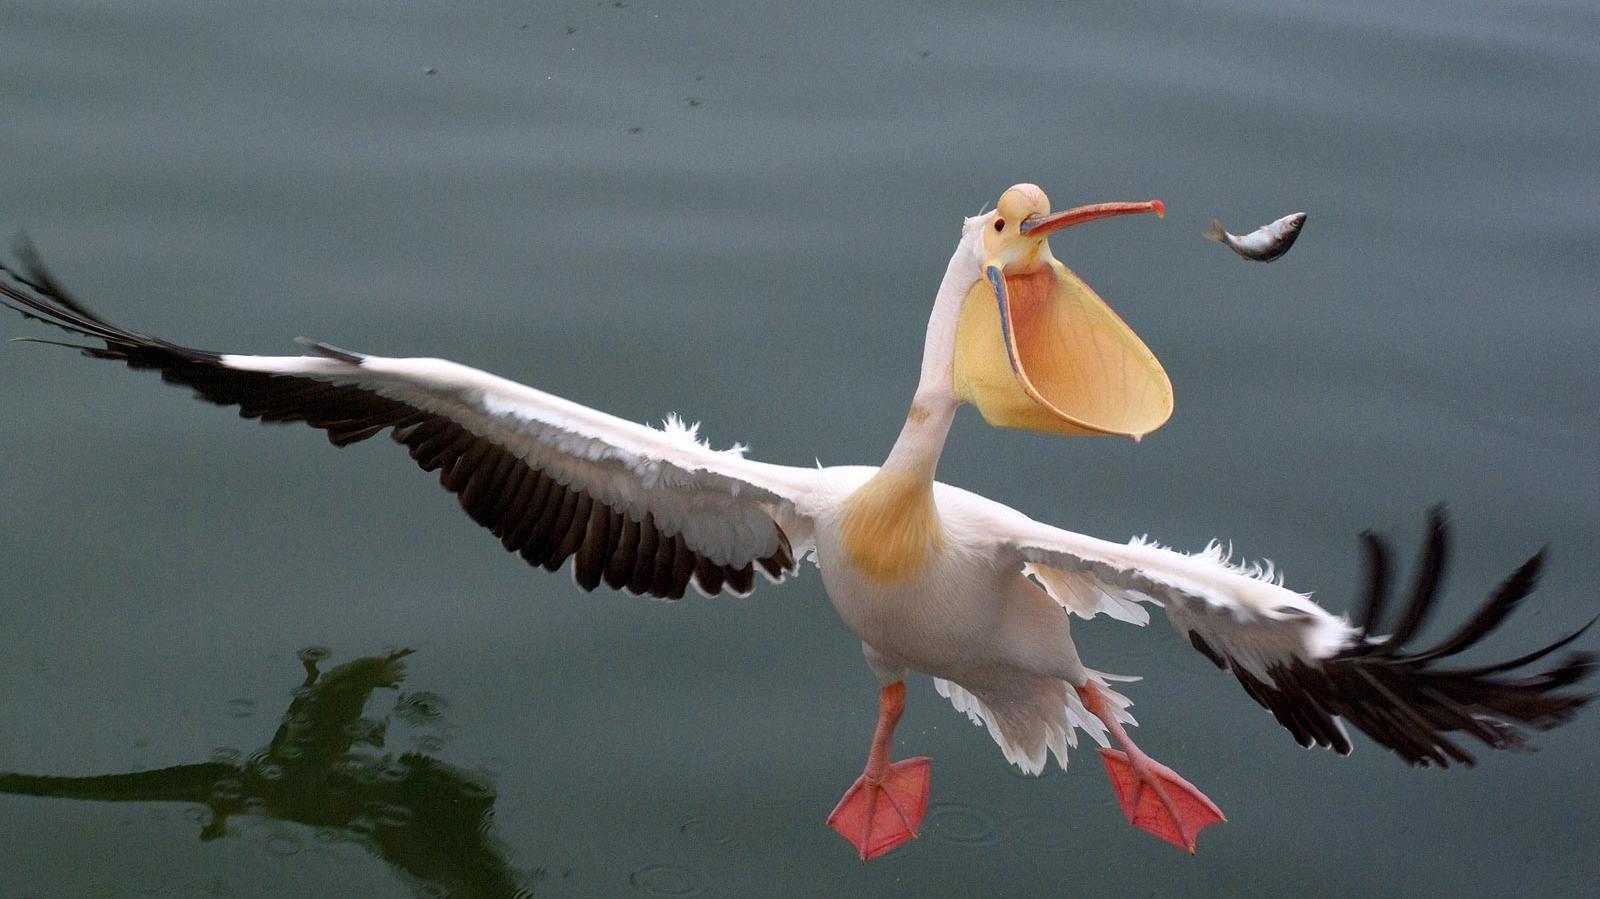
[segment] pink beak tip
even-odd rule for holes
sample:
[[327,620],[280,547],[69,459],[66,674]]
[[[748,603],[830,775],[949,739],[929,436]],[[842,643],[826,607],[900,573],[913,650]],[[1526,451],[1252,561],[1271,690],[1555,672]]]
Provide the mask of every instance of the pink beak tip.
[[1152,200],[1150,203],[1151,208],[1159,218],[1164,218],[1165,212],[1165,204],[1160,200]]

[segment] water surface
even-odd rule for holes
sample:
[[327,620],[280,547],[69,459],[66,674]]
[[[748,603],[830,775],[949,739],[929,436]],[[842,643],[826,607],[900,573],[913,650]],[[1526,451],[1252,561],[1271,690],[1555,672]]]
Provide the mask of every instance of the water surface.
[[[1056,239],[1056,253],[1101,292],[1162,358],[1177,387],[1176,416],[1141,445],[990,431],[970,412],[958,422],[940,476],[1071,528],[1119,540],[1142,532],[1187,549],[1220,535],[1342,611],[1358,586],[1357,532],[1375,526],[1411,543],[1429,503],[1449,500],[1459,538],[1446,615],[1456,616],[1545,542],[1553,561],[1538,597],[1495,645],[1517,652],[1594,614],[1600,492],[1599,219],[1600,13],[1589,3],[1302,2],[874,3],[826,9],[756,2],[208,4],[0,0],[0,228],[27,228],[66,281],[109,318],[203,347],[284,352],[298,333],[377,353],[451,356],[640,421],[679,411],[775,463],[873,463],[888,450],[913,386],[926,314],[960,221],[1019,179],[1040,182],[1058,204],[1162,197],[1167,219],[1110,222]],[[0,772],[91,779],[219,764],[255,776],[307,676],[296,651],[331,646],[321,673],[411,647],[402,683],[372,686],[347,722],[389,723],[324,751],[313,771],[409,764],[432,777],[399,807],[467,802],[433,840],[383,851],[377,836],[316,790],[243,789],[261,804],[219,816],[208,800],[0,794],[0,896],[321,896],[508,895],[903,896],[1576,894],[1596,877],[1595,715],[1541,738],[1538,756],[1487,758],[1475,772],[1414,773],[1366,742],[1348,759],[1304,751],[1172,632],[1095,621],[1078,629],[1089,664],[1133,675],[1142,745],[1204,788],[1230,816],[1191,859],[1124,825],[1093,758],[1037,780],[1009,773],[995,745],[916,678],[897,750],[937,760],[926,837],[867,867],[821,821],[862,765],[873,716],[873,681],[814,573],[752,597],[661,603],[578,589],[504,554],[386,440],[336,453],[313,431],[247,425],[145,377],[24,344],[0,351]],[[1212,216],[1244,230],[1300,208],[1311,218],[1294,251],[1272,266],[1247,265],[1198,237]],[[407,712],[410,690],[434,697],[436,719]],[[5,336],[42,333],[11,317]]]

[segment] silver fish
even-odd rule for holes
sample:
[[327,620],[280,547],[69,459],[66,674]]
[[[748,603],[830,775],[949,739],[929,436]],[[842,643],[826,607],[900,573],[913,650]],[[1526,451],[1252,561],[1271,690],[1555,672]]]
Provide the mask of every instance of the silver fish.
[[1307,217],[1306,212],[1298,212],[1281,218],[1242,236],[1229,234],[1217,220],[1213,220],[1205,238],[1228,247],[1241,257],[1251,261],[1269,262],[1286,253],[1295,242]]

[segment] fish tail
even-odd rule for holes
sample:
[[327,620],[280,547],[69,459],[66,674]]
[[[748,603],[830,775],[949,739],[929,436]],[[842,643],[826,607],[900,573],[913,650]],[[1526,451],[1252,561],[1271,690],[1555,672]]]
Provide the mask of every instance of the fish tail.
[[1207,239],[1222,244],[1226,245],[1226,231],[1218,220],[1212,219],[1209,230],[1203,235]]

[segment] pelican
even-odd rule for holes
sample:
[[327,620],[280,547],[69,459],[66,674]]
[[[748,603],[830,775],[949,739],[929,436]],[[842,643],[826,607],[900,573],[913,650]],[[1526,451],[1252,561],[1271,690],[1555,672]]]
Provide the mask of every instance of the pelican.
[[1593,670],[1593,656],[1579,652],[1538,675],[1509,675],[1574,640],[1583,629],[1505,664],[1448,669],[1436,665],[1491,632],[1532,589],[1542,555],[1521,566],[1448,640],[1421,652],[1404,647],[1435,603],[1446,538],[1443,518],[1433,519],[1414,589],[1391,633],[1381,635],[1390,557],[1383,541],[1369,537],[1370,592],[1357,625],[1285,587],[1271,567],[1236,564],[1218,547],[1187,555],[1141,539],[1122,545],[1059,529],[934,477],[957,408],[970,402],[990,424],[1056,434],[1142,437],[1163,425],[1173,408],[1171,385],[1155,356],[1111,309],[1051,252],[1047,236],[1071,226],[1120,215],[1165,212],[1160,201],[1103,203],[1054,212],[1040,187],[1023,183],[1006,189],[993,210],[967,219],[933,302],[918,385],[900,433],[881,466],[787,467],[746,459],[742,448],[714,451],[675,416],[658,428],[636,424],[452,361],[368,355],[301,338],[304,356],[255,356],[198,350],[109,324],[67,293],[29,250],[0,292],[15,310],[93,341],[83,353],[148,370],[253,420],[306,422],[340,447],[388,432],[510,551],[553,572],[567,565],[576,584],[676,600],[687,592],[749,594],[759,576],[782,582],[809,554],[837,613],[858,637],[879,687],[877,721],[864,769],[826,820],[867,861],[915,837],[928,802],[931,766],[928,758],[890,759],[893,734],[904,707],[908,671],[928,673],[942,696],[988,730],[1008,761],[1029,774],[1042,773],[1050,755],[1064,768],[1080,730],[1095,741],[1128,821],[1192,854],[1200,831],[1223,818],[1201,791],[1139,749],[1127,734],[1129,700],[1113,686],[1117,679],[1085,665],[1071,635],[1071,616],[1102,615],[1144,626],[1152,606],[1305,745],[1351,751],[1345,721],[1415,765],[1471,764],[1462,737],[1504,750],[1570,718],[1588,697],[1565,690]]

